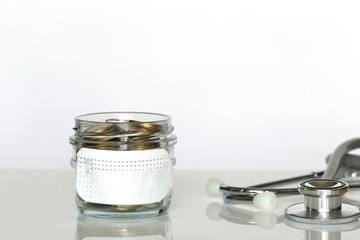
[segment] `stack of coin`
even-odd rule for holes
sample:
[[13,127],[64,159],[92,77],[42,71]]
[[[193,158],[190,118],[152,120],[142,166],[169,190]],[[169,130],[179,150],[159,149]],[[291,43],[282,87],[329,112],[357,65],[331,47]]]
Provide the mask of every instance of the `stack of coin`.
[[158,148],[160,146],[158,141],[157,141],[162,130],[162,126],[157,124],[147,123],[132,120],[122,121],[114,119],[110,119],[105,123],[100,123],[96,125],[93,125],[78,134],[83,139],[88,140],[82,145],[85,147],[100,149],[104,149],[109,150],[118,148],[116,143],[120,143],[127,148],[121,150],[142,150]]

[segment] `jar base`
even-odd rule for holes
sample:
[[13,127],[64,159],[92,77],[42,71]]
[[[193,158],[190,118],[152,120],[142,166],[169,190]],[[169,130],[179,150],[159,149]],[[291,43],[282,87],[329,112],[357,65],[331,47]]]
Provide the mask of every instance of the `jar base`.
[[88,217],[99,218],[143,218],[154,217],[166,213],[169,207],[171,202],[172,195],[170,192],[164,199],[159,202],[155,203],[146,204],[138,205],[114,205],[98,204],[94,203],[86,202],[77,195],[76,196],[76,202],[79,212],[83,215]]

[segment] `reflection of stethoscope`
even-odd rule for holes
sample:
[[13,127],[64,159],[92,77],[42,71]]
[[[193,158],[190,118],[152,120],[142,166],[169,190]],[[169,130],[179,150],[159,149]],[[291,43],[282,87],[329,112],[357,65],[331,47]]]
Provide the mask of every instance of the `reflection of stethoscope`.
[[290,220],[285,218],[284,215],[277,216],[273,211],[267,211],[259,210],[255,212],[237,207],[233,205],[225,203],[221,205],[217,202],[213,202],[208,205],[206,209],[206,213],[207,217],[213,220],[219,220],[223,219],[234,224],[245,225],[258,226],[264,229],[272,229],[278,224],[284,224],[289,227],[297,229],[304,230],[305,240],[340,240],[342,231],[343,232],[358,230],[360,227],[360,221],[356,221],[344,224],[318,225],[302,223]]
[[[236,204],[244,200],[253,200],[254,205],[264,210],[271,210],[275,208],[276,204],[276,195],[286,194],[295,194],[302,193],[305,197],[305,204],[296,205],[296,207],[291,206],[285,210],[285,215],[290,219],[301,222],[310,222],[319,224],[332,222],[337,223],[342,223],[356,220],[360,214],[359,208],[355,206],[341,202],[341,196],[346,192],[349,187],[360,187],[360,180],[358,176],[360,173],[360,162],[359,157],[347,154],[351,151],[360,147],[360,138],[349,140],[340,145],[328,159],[328,166],[325,172],[317,172],[312,174],[255,185],[247,187],[237,187],[227,186],[218,179],[214,178],[210,179],[207,184],[207,191],[212,195],[223,194],[224,203]],[[270,186],[280,184],[289,183],[289,181],[299,181],[303,179],[314,179],[300,183],[298,188],[269,188]],[[337,179],[342,179],[345,181],[335,180]]]
[[206,209],[206,214],[209,219],[215,220],[219,220],[223,219],[229,222],[242,225],[256,225],[266,229],[272,229],[276,224],[284,222],[284,216],[278,216],[272,211],[266,211],[260,210],[255,212],[237,207],[233,205],[225,203],[222,205],[216,202],[213,202],[208,205]]
[[305,230],[304,233],[305,237],[303,238],[306,240],[341,240],[342,231],[343,232],[353,231],[360,228],[360,222],[358,221],[350,222],[352,223],[333,225],[322,225],[306,224],[293,221],[290,221],[287,219],[284,220],[285,225],[293,228],[301,230]]

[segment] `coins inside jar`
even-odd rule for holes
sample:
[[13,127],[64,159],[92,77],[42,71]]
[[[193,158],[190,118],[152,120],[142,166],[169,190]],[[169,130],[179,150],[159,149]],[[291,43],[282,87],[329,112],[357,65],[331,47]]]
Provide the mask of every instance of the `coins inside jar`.
[[117,143],[121,142],[126,148],[121,150],[143,150],[157,148],[160,146],[158,141],[153,141],[159,139],[159,134],[162,130],[162,126],[156,124],[131,120],[108,119],[105,123],[100,123],[96,125],[92,125],[83,131],[78,134],[83,138],[90,141],[83,144],[84,147],[87,147],[99,149],[106,149],[108,150],[117,148]]
[[138,205],[110,205],[100,204],[96,203],[86,202],[77,194],[76,195],[76,199],[79,200],[84,204],[91,207],[100,209],[101,208],[110,210],[114,211],[125,212],[133,210],[138,208],[140,206]]

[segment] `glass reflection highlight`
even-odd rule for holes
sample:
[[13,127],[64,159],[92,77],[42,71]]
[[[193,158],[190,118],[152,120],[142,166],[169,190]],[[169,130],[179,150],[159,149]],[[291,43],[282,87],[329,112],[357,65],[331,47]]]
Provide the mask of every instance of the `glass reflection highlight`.
[[98,240],[123,239],[150,240],[172,240],[172,229],[170,217],[166,214],[157,217],[142,219],[107,219],[91,218],[80,215],[78,216],[75,240]]

